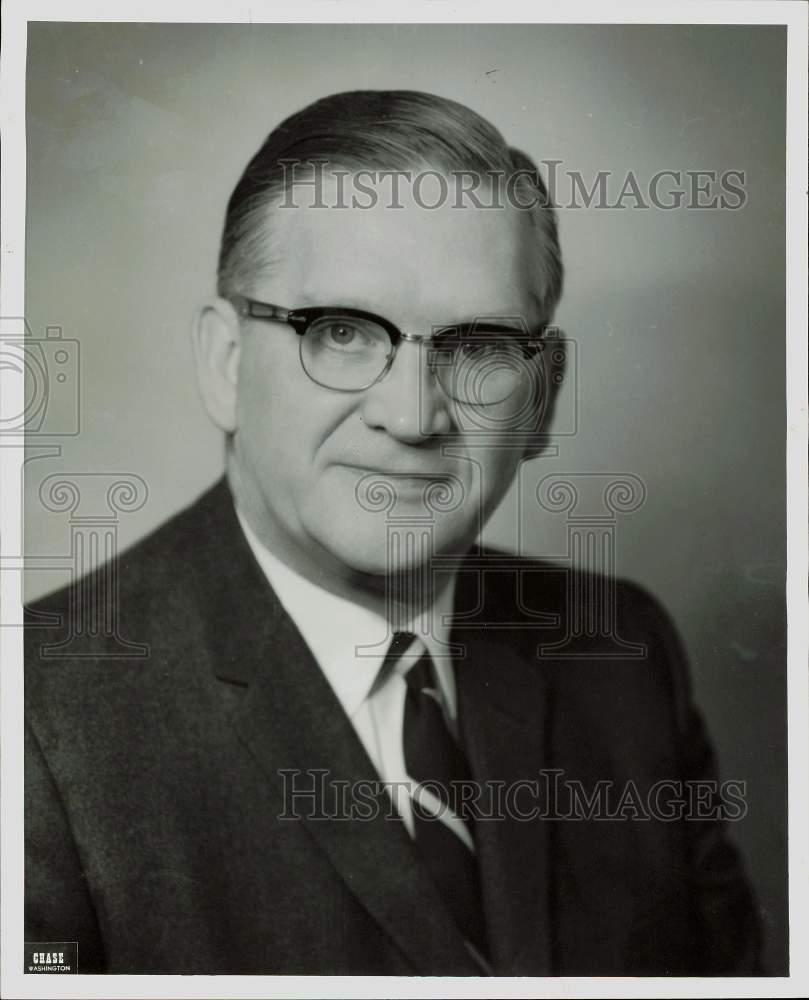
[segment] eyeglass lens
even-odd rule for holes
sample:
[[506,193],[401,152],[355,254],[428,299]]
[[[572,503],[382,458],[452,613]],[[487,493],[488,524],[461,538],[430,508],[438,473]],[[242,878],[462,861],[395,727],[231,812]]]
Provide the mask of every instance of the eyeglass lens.
[[[475,405],[491,405],[522,397],[531,390],[537,375],[537,361],[525,355],[518,338],[501,333],[489,333],[477,327],[472,335],[463,335],[457,330],[442,331],[438,339],[426,345],[428,365],[445,393],[454,400]],[[322,316],[311,323],[301,341],[301,358],[305,371],[315,382],[329,388],[344,390],[366,389],[381,376],[388,364],[393,347],[387,330],[372,320],[336,315]]]

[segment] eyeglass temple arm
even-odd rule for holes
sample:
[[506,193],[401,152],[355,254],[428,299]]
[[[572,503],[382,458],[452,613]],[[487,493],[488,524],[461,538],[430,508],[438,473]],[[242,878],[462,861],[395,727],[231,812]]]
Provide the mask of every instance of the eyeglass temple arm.
[[[559,334],[558,328],[543,324],[520,339],[521,348],[526,357],[531,357],[544,350],[546,337],[549,333],[551,337]],[[400,331],[399,336],[401,341],[421,342],[429,346],[436,343],[440,343],[442,335],[452,332],[457,327],[445,327],[430,335],[424,335],[412,334]],[[508,326],[503,326],[503,331],[507,333],[517,332],[515,328]],[[468,326],[473,329],[472,323]]]
[[238,294],[234,294],[229,297],[240,316],[258,319],[275,320],[282,322],[287,322],[292,311],[277,306],[253,300]]

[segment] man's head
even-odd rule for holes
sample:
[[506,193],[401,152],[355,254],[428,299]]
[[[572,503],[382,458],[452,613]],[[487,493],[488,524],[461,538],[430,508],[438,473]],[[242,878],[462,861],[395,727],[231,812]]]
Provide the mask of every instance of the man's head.
[[[508,488],[537,431],[537,411],[544,400],[540,357],[530,339],[550,321],[561,291],[562,272],[554,214],[534,165],[481,117],[457,103],[422,93],[369,91],[340,94],[321,100],[286,120],[271,134],[246,169],[229,202],[220,255],[218,295],[199,312],[195,336],[201,388],[209,414],[228,436],[228,471],[237,501],[263,541],[298,569],[384,575],[390,570],[389,529],[393,524],[428,526],[434,552],[464,552]],[[303,311],[301,317],[274,314],[245,300]],[[418,563],[430,555],[422,551],[401,555],[399,563]],[[379,316],[384,323],[335,308]],[[331,306],[325,317],[305,311]]]

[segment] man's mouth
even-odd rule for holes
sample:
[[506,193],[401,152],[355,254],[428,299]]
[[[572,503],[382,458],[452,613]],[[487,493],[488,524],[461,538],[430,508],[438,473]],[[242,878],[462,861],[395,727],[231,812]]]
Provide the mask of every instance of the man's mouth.
[[398,501],[410,505],[416,503],[419,509],[440,512],[455,509],[466,494],[466,490],[459,477],[445,470],[417,468],[386,464],[362,465],[353,462],[336,464],[349,472],[356,500],[360,508],[372,512],[392,510]]
[[365,465],[360,465],[356,463],[336,463],[340,466],[357,473],[361,476],[377,476],[389,478],[418,480],[424,483],[451,479],[451,474],[445,470],[415,469],[411,468],[377,465],[379,466]]

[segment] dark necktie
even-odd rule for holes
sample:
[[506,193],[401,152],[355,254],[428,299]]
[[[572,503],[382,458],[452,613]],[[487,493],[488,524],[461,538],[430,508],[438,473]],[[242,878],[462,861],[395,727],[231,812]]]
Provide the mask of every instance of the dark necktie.
[[461,817],[464,811],[457,783],[472,781],[466,757],[450,732],[443,712],[441,690],[432,660],[423,644],[412,633],[395,633],[388,655],[388,661],[402,660],[396,667],[407,683],[403,728],[403,744],[406,769],[412,783],[412,806],[415,844],[433,880],[441,891],[465,938],[483,959],[487,954],[485,928],[481,900],[479,875],[471,819]]

